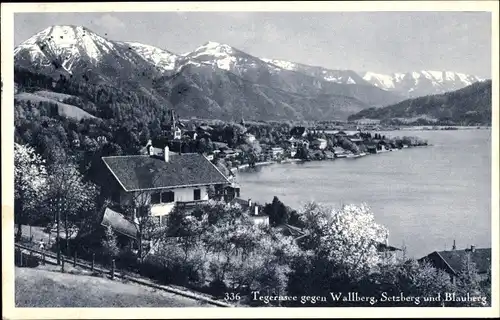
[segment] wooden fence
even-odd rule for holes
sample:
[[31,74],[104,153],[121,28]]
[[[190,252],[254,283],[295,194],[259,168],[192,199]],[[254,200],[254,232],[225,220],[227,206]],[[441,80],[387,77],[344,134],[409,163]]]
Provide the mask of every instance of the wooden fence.
[[[115,262],[113,258],[110,269],[96,265],[94,259],[90,262],[85,260],[80,259],[76,256],[70,257],[61,254],[60,259],[61,257],[61,272],[65,272],[68,265],[89,270],[94,273],[98,273],[107,275],[112,279],[118,278],[127,280],[131,282],[179,295],[209,304],[221,307],[235,307],[233,305],[190,292],[181,290],[180,289],[165,285],[159,285],[148,280],[135,277],[128,275],[122,270],[117,270],[115,267]],[[39,264],[47,264],[57,265],[57,254],[50,251],[40,250],[16,243],[15,246],[16,257],[15,262],[17,266],[26,267],[35,266],[35,261]]]

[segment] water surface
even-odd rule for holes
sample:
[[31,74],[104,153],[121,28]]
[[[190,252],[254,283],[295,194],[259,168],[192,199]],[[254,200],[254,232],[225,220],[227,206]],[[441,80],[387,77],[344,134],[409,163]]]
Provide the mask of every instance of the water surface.
[[436,250],[450,249],[454,239],[460,249],[474,244],[478,247],[491,247],[491,130],[486,130],[381,132],[388,136],[414,135],[426,139],[434,146],[406,149],[354,159],[340,159],[328,161],[263,166],[251,171],[237,173],[237,180],[242,188],[242,197],[269,203],[275,195],[287,205],[298,208],[305,202],[310,200],[330,204],[337,207],[344,203],[365,203],[371,207],[378,222],[386,226],[390,232],[390,243],[395,246],[406,246],[408,254],[418,258]]

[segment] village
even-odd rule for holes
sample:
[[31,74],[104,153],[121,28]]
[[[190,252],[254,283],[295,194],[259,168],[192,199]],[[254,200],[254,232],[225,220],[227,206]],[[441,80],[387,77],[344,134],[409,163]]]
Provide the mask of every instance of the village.
[[[380,126],[346,123],[338,123],[327,127],[322,122],[295,126],[289,123],[270,123],[246,122],[242,119],[239,123],[222,123],[216,122],[212,124],[199,120],[177,120],[175,113],[171,113],[168,128],[163,134],[169,138],[165,140],[157,139],[153,141],[161,147],[169,142],[171,150],[203,153],[209,160],[216,164],[220,163],[232,171],[265,164],[299,161],[324,160],[331,160],[339,158],[353,158],[411,147],[428,145],[427,141],[415,137],[389,138],[373,132],[380,131]],[[204,147],[199,148],[200,141]]]

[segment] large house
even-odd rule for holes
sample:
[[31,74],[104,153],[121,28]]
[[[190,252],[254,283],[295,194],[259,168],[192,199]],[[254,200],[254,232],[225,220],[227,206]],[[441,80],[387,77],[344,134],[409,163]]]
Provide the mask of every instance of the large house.
[[448,273],[453,281],[459,276],[463,263],[465,259],[470,259],[471,262],[475,264],[478,273],[481,277],[485,277],[491,267],[491,248],[475,248],[475,246],[460,250],[456,250],[455,244],[452,250],[442,251],[435,251],[418,260],[421,261],[427,261],[436,268],[444,271]]
[[230,188],[232,184],[224,174],[206,158],[202,154],[192,153],[179,154],[170,152],[168,147],[164,148],[162,153],[158,154],[158,149],[148,145],[148,155],[113,156],[101,158],[111,175],[104,189],[109,193],[113,200],[123,206],[131,205],[137,208],[151,204],[151,215],[157,217],[160,223],[170,213],[175,206],[189,207],[208,200],[210,189],[217,196],[223,197],[228,187]]

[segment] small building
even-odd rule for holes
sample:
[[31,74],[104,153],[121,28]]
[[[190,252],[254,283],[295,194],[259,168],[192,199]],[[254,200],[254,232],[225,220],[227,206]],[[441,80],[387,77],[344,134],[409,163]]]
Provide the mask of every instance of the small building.
[[358,146],[362,145],[364,141],[363,138],[351,138],[350,141],[354,143],[354,144]]
[[310,145],[311,145],[311,148],[315,149],[324,150],[327,146],[327,140],[319,138],[313,140]]
[[198,137],[198,133],[194,130],[189,130],[184,132],[184,136],[189,138],[193,140],[196,140]]
[[222,158],[230,159],[234,158],[238,156],[238,152],[236,150],[230,149],[226,149],[220,152]]
[[281,147],[271,147],[266,150],[267,155],[273,159],[276,159],[284,155],[284,149]]
[[473,245],[469,248],[460,250],[456,250],[454,245],[452,250],[444,251],[435,251],[424,257],[418,260],[421,262],[425,260],[436,268],[444,271],[448,273],[453,281],[459,276],[464,260],[468,259],[475,264],[477,270],[480,277],[485,278],[491,267],[492,262],[491,259],[491,248],[477,248]]
[[165,149],[154,147],[153,148],[152,140],[148,140],[146,146],[140,149],[139,154],[144,155],[159,156],[163,154],[164,150]]
[[347,157],[347,152],[341,147],[334,147],[334,154],[336,158],[343,158]]
[[269,216],[263,213],[263,207],[260,205],[254,202],[250,199],[246,200],[239,198],[234,198],[231,202],[231,203],[237,204],[241,206],[243,210],[247,211],[249,214],[250,219],[256,224],[258,224],[268,226],[269,224]]
[[246,133],[245,135],[245,139],[249,142],[251,143],[255,141],[256,139],[256,137],[252,134],[250,133]]
[[173,131],[173,139],[176,140],[180,140],[182,137],[182,133],[181,129],[177,127]]
[[304,147],[309,148],[309,142],[306,140],[298,138],[292,137],[290,139],[286,140],[286,144],[290,147],[293,148],[297,148],[301,146],[306,146]]
[[298,145],[300,141],[301,140],[299,140],[292,136],[291,138],[287,140],[287,144],[292,148],[296,148]]

